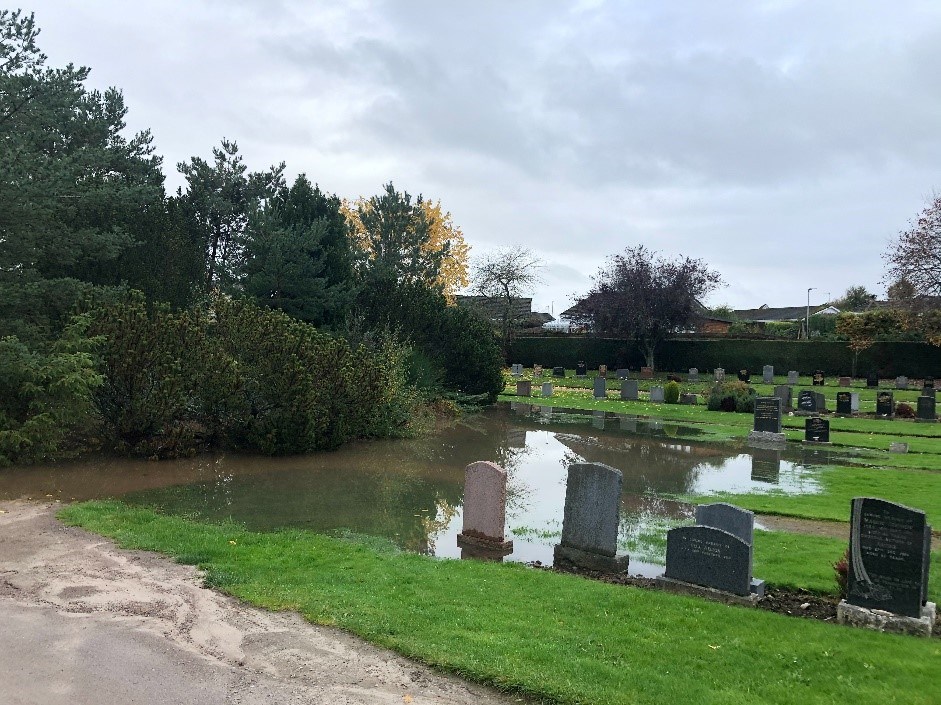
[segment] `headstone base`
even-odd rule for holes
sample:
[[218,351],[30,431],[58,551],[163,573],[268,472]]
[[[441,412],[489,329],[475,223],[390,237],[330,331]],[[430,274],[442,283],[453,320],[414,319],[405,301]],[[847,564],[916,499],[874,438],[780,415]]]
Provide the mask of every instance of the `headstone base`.
[[512,553],[513,549],[513,540],[500,541],[459,533],[457,536],[457,543],[458,547],[463,548],[482,549],[494,553],[502,553],[502,555],[508,555]]
[[821,413],[818,411],[807,411],[796,409],[792,413],[796,416],[816,416]]
[[748,436],[748,445],[756,445],[760,447],[771,445],[782,445],[786,444],[786,435],[783,433],[778,433],[767,431],[759,431],[751,430]]
[[917,418],[913,420],[916,422],[914,423],[937,423],[939,419],[922,419]]
[[554,548],[554,560],[553,565],[557,567],[573,567],[607,573],[620,573],[627,572],[629,565],[629,555],[621,553],[611,556],[594,553],[563,545],[558,543]]
[[814,441],[810,440],[802,439],[802,443],[806,445],[813,446],[831,446],[833,442],[825,441]]
[[751,587],[752,591],[750,595],[744,596],[661,576],[654,579],[657,586],[664,590],[675,593],[695,596],[731,604],[745,606],[756,606],[758,602],[764,595],[764,580],[753,579]]
[[837,620],[840,624],[871,629],[878,631],[905,634],[917,636],[930,637],[936,617],[936,604],[930,601],[923,607],[919,618],[898,615],[883,610],[871,609],[850,604],[842,599],[837,608]]

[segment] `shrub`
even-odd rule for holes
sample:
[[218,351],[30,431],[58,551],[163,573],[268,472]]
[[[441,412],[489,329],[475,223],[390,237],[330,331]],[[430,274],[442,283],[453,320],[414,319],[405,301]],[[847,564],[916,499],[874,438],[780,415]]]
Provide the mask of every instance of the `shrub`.
[[913,406],[904,402],[899,402],[895,408],[895,415],[900,418],[905,418],[912,419],[916,417],[916,413]]
[[674,404],[678,403],[680,395],[680,385],[675,381],[670,381],[665,385],[664,392],[664,401],[669,404]]
[[847,597],[848,585],[849,548],[847,548],[843,556],[833,564],[834,574],[838,589],[839,596],[844,599]]
[[743,382],[737,381],[719,382],[712,387],[706,406],[710,410],[732,411],[742,413],[753,413],[756,394],[755,390]]

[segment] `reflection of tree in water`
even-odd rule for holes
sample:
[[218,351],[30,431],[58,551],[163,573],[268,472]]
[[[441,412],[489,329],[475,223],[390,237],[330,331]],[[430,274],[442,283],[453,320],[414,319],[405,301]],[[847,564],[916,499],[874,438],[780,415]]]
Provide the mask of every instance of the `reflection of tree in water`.
[[436,505],[436,509],[433,515],[430,513],[423,516],[421,520],[422,528],[426,537],[426,542],[424,553],[432,555],[435,553],[437,539],[448,527],[454,518],[458,510],[458,506],[454,504],[450,504],[445,500],[439,499]]

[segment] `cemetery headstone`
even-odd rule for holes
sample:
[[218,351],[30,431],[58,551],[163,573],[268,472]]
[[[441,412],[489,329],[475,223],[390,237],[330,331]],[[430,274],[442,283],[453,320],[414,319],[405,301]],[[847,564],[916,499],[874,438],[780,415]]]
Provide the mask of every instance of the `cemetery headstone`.
[[774,388],[773,396],[780,398],[782,401],[782,408],[790,410],[792,406],[792,390],[790,386],[786,385],[776,385]]
[[799,376],[798,371],[792,371],[794,370],[788,372],[787,383],[790,385],[797,385],[799,382]]
[[774,370],[773,366],[769,365],[765,365],[763,368],[763,383],[768,384],[773,384],[774,380]]
[[926,379],[923,384],[922,395],[925,396],[931,396],[932,398],[936,398],[935,379]]
[[908,443],[904,442],[891,442],[889,446],[889,452],[894,453],[907,453],[909,448]]
[[594,378],[594,388],[593,395],[595,399],[601,399],[606,398],[606,377],[602,376],[598,376]]
[[752,513],[727,504],[714,504],[697,507],[696,514],[697,525],[676,528],[667,531],[667,544],[666,567],[662,584],[677,581],[748,598],[753,604],[764,592],[764,582],[752,578],[752,552],[754,517]]
[[894,401],[892,392],[880,392],[877,396],[876,416],[890,417],[894,416]]
[[934,396],[929,396],[921,395],[917,401],[917,420],[923,422],[931,422],[933,423],[937,421],[936,408],[936,400]]
[[639,388],[637,380],[632,380],[626,379],[621,382],[620,397],[623,400],[638,400],[639,396]]
[[688,382],[694,383],[699,381],[699,373],[698,368],[689,368],[688,378]]
[[533,372],[533,376],[536,377],[542,377],[543,375],[543,366],[541,365],[534,365]]
[[825,376],[823,370],[817,370],[813,373],[812,382],[812,386],[825,386]]
[[877,388],[879,385],[879,380],[877,372],[873,371],[868,374],[866,380],[867,388]]
[[909,379],[905,376],[898,376],[896,379],[896,389],[903,390],[908,390]]
[[654,386],[650,388],[650,402],[664,402],[664,388],[660,386]]
[[491,462],[485,461],[478,461],[467,466],[465,470],[465,483],[463,503],[463,530],[457,537],[458,546],[477,546],[498,551],[503,551],[505,555],[512,552],[513,542],[506,539],[505,532],[506,491],[507,475],[504,469]]
[[818,392],[816,395],[816,404],[818,412],[823,412],[827,411],[826,406],[826,399],[823,393]]
[[598,372],[598,376],[605,377],[606,377],[607,373],[607,365],[599,365]]
[[528,397],[531,396],[532,390],[532,382],[529,380],[519,380],[516,384],[516,396],[524,396]]
[[680,399],[680,403],[686,405],[698,405],[698,396],[694,393],[682,393]]
[[765,432],[778,434],[781,433],[782,400],[777,397],[757,397],[754,403],[754,411],[753,430],[757,432]]
[[850,407],[853,414],[859,413],[860,407],[860,397],[859,393],[854,392],[850,393],[851,401]]
[[859,497],[852,499],[851,512],[850,549],[846,603],[870,609],[876,609],[910,617],[920,617],[927,598],[927,570],[931,536],[924,512],[878,498]]
[[629,378],[629,368],[618,368],[616,371],[616,375],[619,380],[625,380]]
[[576,377],[583,377],[587,376],[587,365],[583,362],[579,362],[576,367],[575,374]]
[[561,542],[554,547],[554,565],[572,565],[583,568],[613,573],[627,571],[629,562],[627,554],[617,554],[617,542],[622,482],[622,471],[600,463],[577,463],[569,466],[566,488]]
[[805,442],[816,443],[830,443],[829,435],[830,431],[830,424],[828,419],[816,417],[808,417],[805,421]]
[[517,377],[522,375],[523,368],[522,364],[513,364],[511,369],[512,375]]
[[818,413],[817,404],[818,400],[817,393],[809,390],[801,390],[798,395],[797,404],[797,410],[801,413]]
[[725,370],[722,368],[714,368],[714,382],[723,382],[725,379]]
[[645,366],[641,368],[641,373],[640,375],[642,379],[653,379],[654,371],[652,367]]
[[838,381],[840,387],[850,387],[852,383],[852,378],[847,376],[841,376]]
[[852,415],[852,400],[851,393],[847,392],[838,392],[836,396],[836,413],[839,414]]
[[746,383],[750,382],[750,373],[747,369],[743,369],[738,372],[738,380]]
[[544,397],[552,397],[554,389],[553,388],[553,384],[550,382],[543,382],[541,389],[541,395]]
[[565,378],[565,371],[564,367],[553,367],[553,377]]

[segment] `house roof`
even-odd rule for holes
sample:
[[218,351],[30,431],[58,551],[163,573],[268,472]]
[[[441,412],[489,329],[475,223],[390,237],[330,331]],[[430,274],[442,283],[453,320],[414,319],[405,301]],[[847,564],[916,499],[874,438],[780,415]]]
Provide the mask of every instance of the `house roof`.
[[[806,306],[772,308],[765,305],[756,309],[735,310],[735,314],[740,321],[749,322],[779,322],[800,320],[806,316],[807,310]],[[830,305],[824,305],[810,306],[810,315],[816,315],[822,313],[840,313],[839,309]]]

